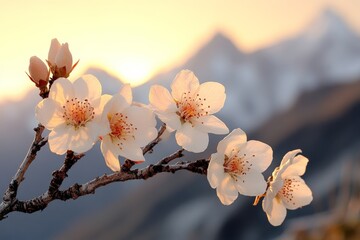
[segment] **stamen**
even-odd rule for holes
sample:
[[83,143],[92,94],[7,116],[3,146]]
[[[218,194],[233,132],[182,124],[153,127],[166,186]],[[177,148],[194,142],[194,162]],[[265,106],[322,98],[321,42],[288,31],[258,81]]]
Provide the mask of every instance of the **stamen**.
[[72,125],[76,128],[78,128],[86,125],[86,123],[90,121],[94,118],[95,114],[94,109],[89,102],[87,98],[83,101],[78,100],[77,98],[72,98],[74,99],[67,100],[65,104],[65,105],[62,106],[64,111],[63,116],[63,117],[68,125]]

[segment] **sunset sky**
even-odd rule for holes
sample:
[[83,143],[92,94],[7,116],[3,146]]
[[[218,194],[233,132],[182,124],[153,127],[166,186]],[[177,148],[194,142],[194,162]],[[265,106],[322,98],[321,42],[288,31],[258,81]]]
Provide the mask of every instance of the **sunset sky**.
[[135,86],[145,81],[157,72],[180,63],[205,42],[217,31],[221,31],[233,39],[239,48],[248,52],[264,47],[299,32],[328,5],[341,14],[360,33],[360,0],[224,0],[220,1],[210,0],[191,0],[175,1],[155,0],[149,1],[131,0],[96,0],[64,0],[60,1],[50,0],[22,0],[10,1],[0,0],[1,5],[0,12],[0,101],[11,98],[19,98],[33,85],[27,78],[25,72],[28,68],[29,58],[34,55],[46,60],[51,39],[55,37],[61,42],[68,42],[75,61],[80,59],[79,66],[71,77],[76,78],[91,65],[103,68]]

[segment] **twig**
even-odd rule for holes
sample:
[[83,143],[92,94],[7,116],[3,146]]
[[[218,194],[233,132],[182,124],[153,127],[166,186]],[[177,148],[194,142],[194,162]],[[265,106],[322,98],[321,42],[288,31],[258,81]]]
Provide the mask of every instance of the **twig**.
[[5,193],[4,192],[3,200],[0,205],[0,220],[6,216],[1,213],[5,210],[9,208],[16,202],[17,190],[21,183],[24,179],[24,175],[31,164],[36,157],[37,153],[47,142],[47,138],[43,138],[42,135],[44,128],[40,123],[37,128],[34,129],[35,133],[35,137],[24,159],[9,185],[9,186]]
[[172,160],[183,157],[184,156],[183,153],[184,149],[181,149],[177,151],[171,155],[168,156],[162,159],[159,163],[159,165],[165,165],[171,162]]
[[68,150],[65,158],[64,163],[60,169],[53,172],[53,175],[52,173],[53,178],[50,183],[48,191],[49,195],[52,195],[59,190],[59,188],[66,177],[68,177],[67,173],[74,164],[85,155],[84,153],[78,154],[74,154],[74,152],[69,150]]
[[171,165],[163,165],[159,163],[154,165],[150,165],[140,170],[138,169],[126,171],[122,171],[98,177],[82,185],[75,184],[63,191],[55,191],[52,195],[47,192],[38,197],[28,201],[16,201],[11,207],[0,212],[1,215],[4,216],[13,211],[28,213],[30,213],[42,210],[47,207],[49,203],[56,199],[64,201],[71,199],[73,199],[90,194],[94,194],[96,189],[114,182],[121,182],[131,180],[142,179],[144,180],[164,172],[169,172],[174,173],[180,170],[185,170],[199,174],[206,175],[209,162],[207,159],[202,159],[192,162],[183,162]]

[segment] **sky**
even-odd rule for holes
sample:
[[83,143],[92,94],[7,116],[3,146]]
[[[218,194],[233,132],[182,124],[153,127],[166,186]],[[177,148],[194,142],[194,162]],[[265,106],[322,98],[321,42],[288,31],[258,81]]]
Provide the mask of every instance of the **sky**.
[[326,8],[330,7],[340,14],[360,33],[360,0],[217,0],[181,0],[153,0],[149,1],[131,0],[61,0],[16,0],[12,1],[0,0],[0,101],[7,99],[19,99],[34,86],[26,76],[30,57],[35,55],[44,60],[47,59],[51,39],[56,38],[61,42],[68,42],[74,61],[81,59],[70,78],[78,78],[90,65],[102,68],[134,86],[139,85],[161,70],[167,69],[182,62],[217,32],[221,31],[231,38],[237,46],[246,52],[251,52],[297,34]]

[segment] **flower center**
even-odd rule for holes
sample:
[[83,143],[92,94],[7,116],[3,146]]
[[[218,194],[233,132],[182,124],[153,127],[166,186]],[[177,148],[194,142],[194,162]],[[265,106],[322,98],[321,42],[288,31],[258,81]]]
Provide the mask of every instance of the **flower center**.
[[250,169],[252,165],[249,161],[245,159],[246,155],[246,154],[241,155],[243,156],[239,156],[239,152],[234,149],[233,149],[230,155],[230,157],[226,155],[225,156],[224,165],[223,163],[224,171],[224,172],[229,174],[235,181],[237,181],[237,177],[244,175],[248,175],[247,174]]
[[111,133],[110,134],[112,137],[117,138],[121,140],[126,140],[129,136],[133,138],[135,138],[134,133],[134,131],[138,129],[132,125],[134,124],[128,122],[128,117],[125,115],[121,113],[116,113],[112,115],[108,115],[108,119],[110,124]]
[[63,117],[68,125],[72,125],[76,128],[83,126],[85,126],[85,124],[93,119],[95,115],[94,109],[89,102],[87,98],[83,101],[78,100],[77,98],[72,98],[74,99],[68,100],[66,102],[64,106],[63,104],[63,111],[64,109]]
[[192,95],[191,96],[191,92],[184,92],[182,96],[181,100],[177,102],[178,111],[177,113],[181,118],[183,122],[189,121],[190,123],[192,118],[198,118],[202,116],[208,115],[208,110],[207,112],[206,108],[210,108],[210,104],[206,106],[206,98],[202,98],[198,95],[200,94]]
[[282,187],[278,193],[278,196],[280,196],[285,199],[286,199],[286,201],[295,205],[294,201],[293,203],[294,198],[293,191],[294,193],[293,184],[293,179],[286,178]]

